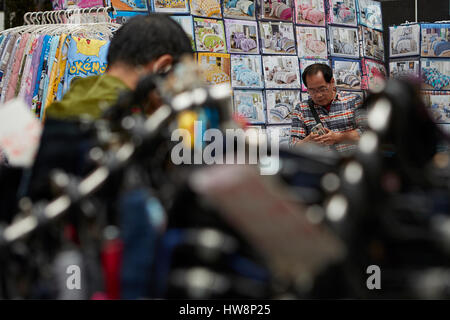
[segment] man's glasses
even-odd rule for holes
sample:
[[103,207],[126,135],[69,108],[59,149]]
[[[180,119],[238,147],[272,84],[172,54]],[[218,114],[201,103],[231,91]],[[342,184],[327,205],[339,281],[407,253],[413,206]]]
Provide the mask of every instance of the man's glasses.
[[325,87],[321,87],[317,89],[307,89],[308,93],[311,95],[323,94],[327,92],[329,88],[324,86]]

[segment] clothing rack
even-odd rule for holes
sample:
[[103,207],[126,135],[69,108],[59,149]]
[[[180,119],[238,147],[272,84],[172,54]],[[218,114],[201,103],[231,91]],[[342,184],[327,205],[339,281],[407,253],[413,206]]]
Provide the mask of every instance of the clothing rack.
[[111,6],[112,7],[99,7],[93,8],[75,9],[71,9],[50,11],[28,12],[24,14],[24,19],[25,25],[57,24],[67,23],[71,17],[76,17],[85,18],[90,17],[93,13],[97,19],[99,14],[102,14],[107,17],[110,23],[111,19],[108,13],[116,14],[115,8]]

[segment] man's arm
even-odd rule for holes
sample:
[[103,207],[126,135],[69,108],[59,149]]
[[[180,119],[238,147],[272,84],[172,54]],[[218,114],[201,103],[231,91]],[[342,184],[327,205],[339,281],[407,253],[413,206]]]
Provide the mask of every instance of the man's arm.
[[308,132],[307,128],[304,122],[303,117],[301,110],[301,105],[300,103],[291,114],[292,121],[291,130],[290,147],[296,146],[300,145],[304,143],[311,142],[313,136],[317,136],[314,134],[307,134]]

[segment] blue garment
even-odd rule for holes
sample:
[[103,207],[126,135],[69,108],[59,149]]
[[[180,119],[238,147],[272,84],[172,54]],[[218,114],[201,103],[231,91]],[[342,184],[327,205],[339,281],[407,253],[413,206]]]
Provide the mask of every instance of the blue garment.
[[121,272],[121,299],[138,299],[150,297],[151,289],[151,274],[155,258],[157,241],[159,236],[159,229],[165,216],[162,207],[156,199],[151,196],[148,190],[139,188],[125,192],[122,196],[119,203],[119,209],[121,236],[123,243],[123,254]]
[[32,96],[32,109],[36,114],[40,114],[43,93],[44,83],[45,78],[44,78],[48,65],[48,59],[52,37],[47,35],[44,38],[43,43],[39,65],[37,71],[36,81]]
[[64,79],[64,84],[63,93],[66,93],[70,86],[73,80],[80,77],[83,78],[90,76],[99,75],[103,74],[106,70],[107,66],[107,56],[110,42],[108,41],[78,38],[71,37],[68,50],[67,61]]
[[8,35],[7,37],[2,43],[0,57],[1,57],[0,62],[1,60],[0,71],[0,85],[5,71],[5,66],[6,60],[5,53],[9,43],[11,41],[11,35]]
[[44,106],[48,91],[49,84],[52,68],[56,58],[56,54],[60,39],[60,36],[54,36],[51,40],[50,47],[48,55],[47,62],[48,67],[47,70],[44,69],[41,77],[43,78],[42,96],[40,100],[39,100],[41,103],[40,114],[39,118],[42,119],[43,118],[44,110]]

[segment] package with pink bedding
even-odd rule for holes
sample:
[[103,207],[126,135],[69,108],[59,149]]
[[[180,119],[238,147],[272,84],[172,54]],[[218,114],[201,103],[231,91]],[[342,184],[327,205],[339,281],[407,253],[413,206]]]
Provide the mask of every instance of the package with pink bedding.
[[310,58],[327,59],[328,54],[326,34],[326,29],[319,27],[311,27],[297,26],[296,29],[298,56],[301,58]]
[[261,0],[260,7],[260,12],[259,17],[262,19],[279,20],[288,21],[292,21],[292,16],[293,0]]
[[357,26],[357,15],[356,4],[355,0],[325,0],[327,9],[327,22],[330,24],[344,25],[351,26]]
[[382,87],[385,81],[387,76],[387,72],[384,64],[378,62],[370,59],[362,59],[362,63],[363,75],[361,88],[365,90],[376,90]]
[[299,24],[306,25],[325,26],[325,8],[323,0],[295,0],[295,9],[296,23]]

